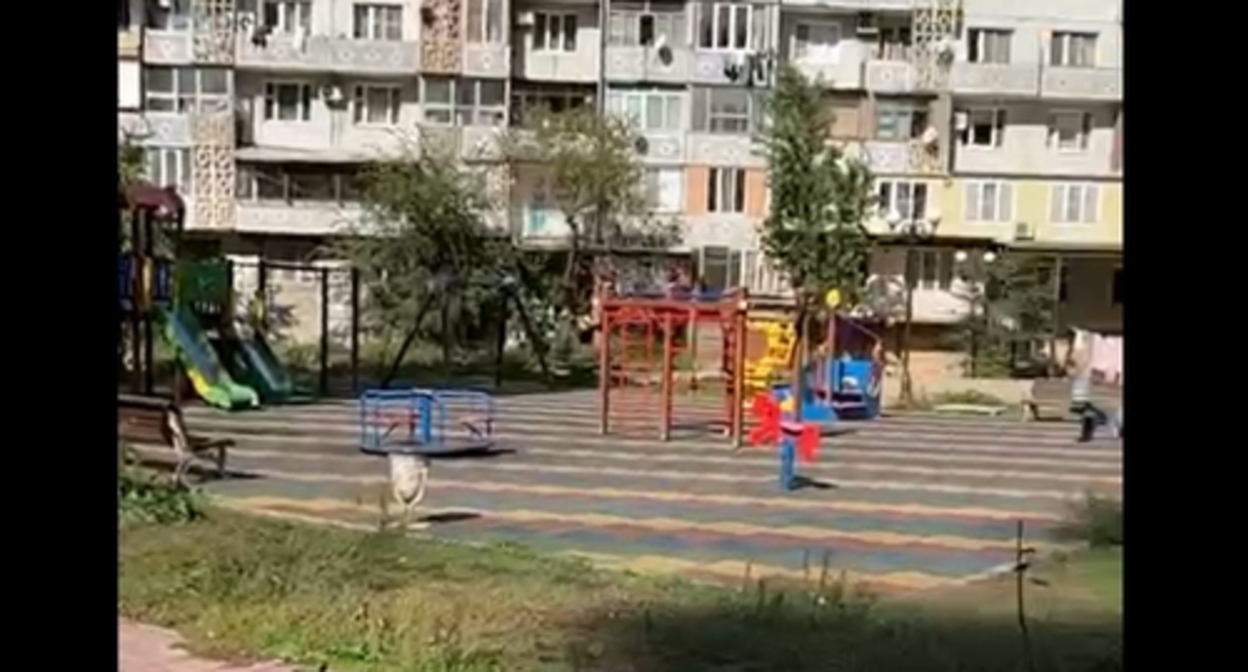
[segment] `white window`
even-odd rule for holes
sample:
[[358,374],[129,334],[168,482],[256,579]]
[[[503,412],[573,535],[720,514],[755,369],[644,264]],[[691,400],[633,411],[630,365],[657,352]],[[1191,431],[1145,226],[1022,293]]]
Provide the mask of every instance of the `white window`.
[[997,29],[970,29],[968,33],[967,52],[967,61],[973,63],[998,64],[1008,64],[1010,60],[1010,46],[1014,31]]
[[422,97],[423,117],[426,123],[462,126],[503,126],[506,120],[505,82],[501,80],[457,79],[442,77],[424,77],[422,81],[423,93]]
[[749,50],[752,40],[753,26],[751,6],[742,2],[717,2],[698,5],[699,17],[699,31],[698,46],[703,49],[714,50]]
[[572,52],[576,51],[576,37],[578,20],[576,14],[564,14],[540,12],[535,14],[535,20],[532,37],[533,41],[532,46],[532,51],[553,51]]
[[266,0],[263,7],[264,24],[276,32],[292,34],[301,29],[305,34],[309,33],[311,28],[312,4],[311,0]]
[[1070,224],[1075,223],[1096,223],[1098,216],[1098,203],[1099,191],[1097,185],[1085,184],[1059,184],[1051,186],[1050,219],[1052,223]]
[[930,290],[950,290],[954,273],[954,252],[950,250],[928,250],[920,250],[913,258],[917,266],[913,276],[919,289]]
[[681,168],[648,168],[643,174],[643,187],[646,199],[655,213],[671,213],[683,211],[683,188],[684,176]]
[[607,110],[612,114],[629,117],[641,129],[649,131],[678,131],[682,129],[682,97],[680,93],[659,91],[643,91],[613,90],[608,93]]
[[566,110],[579,109],[593,106],[595,99],[593,89],[580,87],[534,86],[534,88],[524,89],[513,87],[511,94],[511,124],[516,125],[524,125],[527,114],[540,110],[546,112],[558,114]]
[[720,246],[708,246],[697,249],[697,274],[699,283],[708,290],[719,291],[740,286],[741,281],[742,259],[742,251]]
[[285,82],[272,82],[265,85],[264,119],[276,121],[310,121],[310,114],[312,94],[311,86],[307,83]]
[[1054,32],[1050,39],[1049,64],[1053,66],[1066,67],[1094,67],[1096,63],[1096,57],[1097,35],[1092,33],[1062,32]]
[[926,215],[926,207],[928,188],[926,183],[909,181],[896,180],[879,182],[877,188],[879,212],[882,218],[889,219],[895,214],[902,222],[907,222],[924,219]]
[[967,183],[966,188],[965,219],[970,222],[1008,222],[1012,220],[1013,200],[1012,185],[1007,182],[999,181],[975,181]]
[[360,201],[361,197],[359,173],[351,168],[334,165],[286,165],[267,164],[240,164],[237,168],[236,197],[242,200],[277,201],[335,201],[342,204]]
[[168,30],[173,31],[188,30],[191,26],[191,0],[171,0],[163,6],[157,3],[147,3],[145,27],[161,30]]
[[401,87],[361,85],[355,87],[352,103],[354,124],[367,125],[395,125],[399,123],[401,99]]
[[504,42],[503,27],[504,23],[503,0],[467,0],[467,42],[472,43],[500,44]]
[[174,111],[184,113],[200,113],[223,112],[231,110],[230,80],[228,68],[206,68],[155,66],[147,66],[144,71],[145,110],[154,111]]
[[745,208],[745,170],[738,168],[711,168],[708,172],[707,199],[707,211],[714,213],[743,213]]
[[793,50],[794,58],[819,63],[835,63],[837,59],[837,49],[840,39],[840,25],[835,23],[817,22],[797,24],[795,28]]
[[874,58],[887,61],[910,61],[912,38],[911,28],[907,26],[895,26],[881,26],[878,30],[878,36],[873,51]]
[[715,87],[699,89],[694,92],[696,98],[694,124],[695,130],[726,134],[746,134],[754,130],[754,123],[758,109],[758,101],[755,94],[748,89]]
[[355,4],[354,9],[354,39],[392,41],[401,41],[403,36],[402,24],[403,20],[403,9],[401,5],[365,4]]
[[1088,112],[1070,111],[1053,112],[1050,118],[1049,129],[1049,146],[1062,151],[1078,152],[1088,150],[1092,124],[1092,114]]
[[788,296],[792,292],[786,277],[772,261],[760,250],[745,250],[742,255],[743,284],[747,287],[751,294],[759,296]]
[[966,127],[960,134],[961,144],[965,146],[994,148],[1002,146],[1006,120],[1006,111],[999,109],[973,109],[965,113],[967,122]]
[[162,148],[155,147],[145,149],[144,153],[145,163],[145,178],[157,186],[166,187],[171,186],[176,188],[181,194],[189,194],[191,190],[191,161],[190,150],[186,148]]
[[876,109],[876,129],[875,138],[881,140],[906,140],[919,138],[928,127],[928,110],[910,104],[890,102],[879,102]]
[[661,36],[667,45],[672,47],[687,45],[686,25],[683,6],[670,6],[654,2],[645,4],[645,10],[612,8],[609,21],[608,44],[612,46],[653,46]]

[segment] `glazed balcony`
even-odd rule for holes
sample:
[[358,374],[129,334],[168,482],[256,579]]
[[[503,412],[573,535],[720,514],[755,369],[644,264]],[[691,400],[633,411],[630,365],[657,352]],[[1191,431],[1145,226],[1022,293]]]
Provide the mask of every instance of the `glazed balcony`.
[[411,41],[364,40],[316,35],[300,40],[293,36],[280,34],[269,36],[260,42],[244,37],[239,37],[236,66],[240,69],[261,70],[278,70],[286,72],[303,72],[413,76],[419,70],[419,44]]

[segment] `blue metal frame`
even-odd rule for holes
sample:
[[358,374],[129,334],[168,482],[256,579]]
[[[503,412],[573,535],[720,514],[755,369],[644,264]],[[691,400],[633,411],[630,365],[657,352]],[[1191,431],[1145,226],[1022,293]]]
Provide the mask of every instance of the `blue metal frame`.
[[[359,397],[359,449],[364,453],[381,455],[396,454],[429,455],[451,452],[489,449],[493,444],[493,423],[495,415],[495,402],[489,394],[473,390],[412,388],[399,390],[367,390]],[[449,405],[454,402],[469,402],[483,410],[480,417],[471,422],[460,420],[470,435],[463,443],[448,442],[448,421],[457,421],[449,416]],[[405,428],[400,427],[401,421],[395,421],[395,410],[400,417],[405,414],[408,421]]]

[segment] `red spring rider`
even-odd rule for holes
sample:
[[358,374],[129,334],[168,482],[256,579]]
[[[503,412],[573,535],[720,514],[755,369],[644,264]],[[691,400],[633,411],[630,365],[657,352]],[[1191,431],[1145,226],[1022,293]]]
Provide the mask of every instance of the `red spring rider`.
[[760,393],[754,398],[751,409],[760,424],[750,432],[748,438],[751,445],[758,446],[769,446],[779,444],[781,461],[780,468],[780,485],[782,490],[789,491],[796,489],[798,481],[795,471],[795,463],[798,459],[807,464],[814,462],[818,455],[820,440],[820,429],[814,424],[786,420],[778,402],[768,393]]

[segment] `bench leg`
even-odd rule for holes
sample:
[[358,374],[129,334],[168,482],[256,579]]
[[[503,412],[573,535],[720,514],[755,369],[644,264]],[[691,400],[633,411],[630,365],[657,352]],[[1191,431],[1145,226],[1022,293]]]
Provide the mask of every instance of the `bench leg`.
[[215,464],[217,475],[219,479],[224,479],[226,474],[227,446],[224,445],[217,447],[217,455],[215,460]]
[[183,453],[179,451],[177,455],[178,461],[173,474],[173,481],[176,486],[181,487],[185,485],[185,477],[194,459],[194,455],[189,453]]

